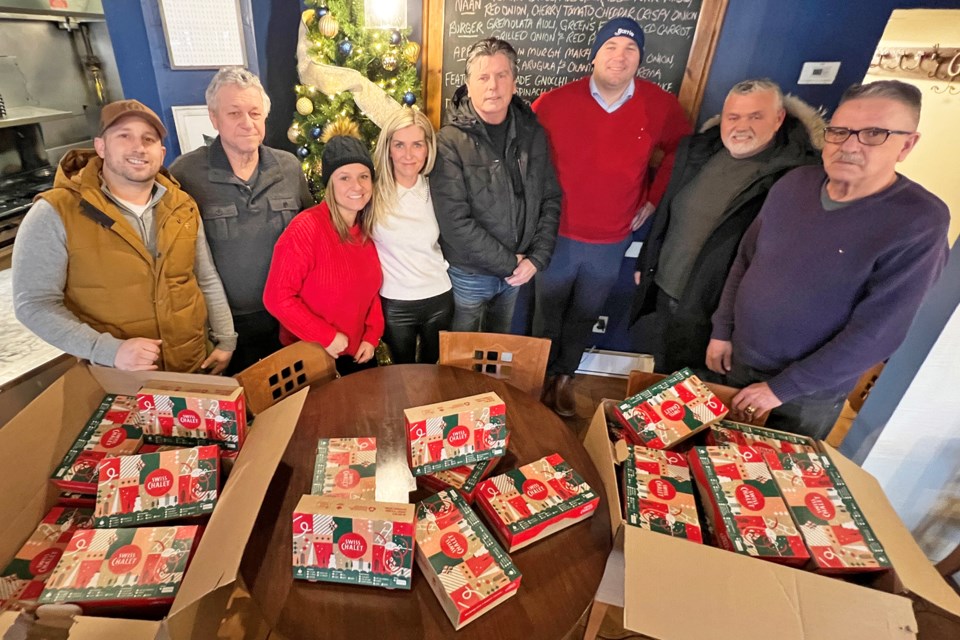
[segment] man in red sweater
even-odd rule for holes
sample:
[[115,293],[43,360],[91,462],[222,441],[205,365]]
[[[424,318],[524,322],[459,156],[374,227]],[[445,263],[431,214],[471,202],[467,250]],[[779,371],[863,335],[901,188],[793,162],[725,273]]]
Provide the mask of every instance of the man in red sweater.
[[[591,53],[593,74],[544,94],[532,105],[550,140],[554,165],[564,195],[556,247],[550,266],[536,276],[536,305],[533,334],[552,339],[544,401],[563,417],[575,414],[572,379],[585,348],[590,345],[591,330],[618,276],[632,234],[652,212],[666,188],[679,140],[691,132],[691,126],[676,97],[652,83],[635,78],[642,58],[644,41],[643,30],[634,20],[624,17],[608,21],[597,33]],[[651,183],[649,167],[656,151],[664,155]]]

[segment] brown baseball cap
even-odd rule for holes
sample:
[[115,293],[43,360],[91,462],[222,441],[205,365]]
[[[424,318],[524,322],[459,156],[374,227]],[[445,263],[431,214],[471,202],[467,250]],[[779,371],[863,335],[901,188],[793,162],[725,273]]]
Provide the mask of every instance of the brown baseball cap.
[[163,139],[168,134],[159,116],[148,107],[136,100],[129,99],[112,102],[104,106],[101,112],[99,133],[100,137],[107,129],[123,117],[130,115],[139,117],[154,127]]

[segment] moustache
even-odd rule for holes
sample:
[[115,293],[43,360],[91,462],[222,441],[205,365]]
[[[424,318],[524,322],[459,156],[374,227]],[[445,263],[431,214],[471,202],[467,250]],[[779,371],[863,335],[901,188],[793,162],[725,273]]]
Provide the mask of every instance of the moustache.
[[836,162],[840,162],[852,164],[859,166],[864,165],[864,159],[862,155],[854,153],[850,153],[839,151],[833,155],[833,160]]

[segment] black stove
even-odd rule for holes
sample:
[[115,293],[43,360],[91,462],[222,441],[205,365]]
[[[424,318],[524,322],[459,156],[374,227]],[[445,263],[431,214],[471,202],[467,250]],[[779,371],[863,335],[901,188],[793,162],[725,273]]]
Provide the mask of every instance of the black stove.
[[37,169],[8,176],[0,176],[0,220],[21,214],[29,209],[35,195],[52,188],[56,169],[51,166],[45,166]]

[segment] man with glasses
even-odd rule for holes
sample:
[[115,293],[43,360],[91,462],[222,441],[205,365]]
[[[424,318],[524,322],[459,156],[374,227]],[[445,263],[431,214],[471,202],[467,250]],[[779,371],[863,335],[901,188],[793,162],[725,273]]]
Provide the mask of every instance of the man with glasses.
[[713,333],[705,358],[709,369],[726,375],[727,383],[743,388],[731,402],[735,416],[770,414],[766,425],[822,439],[828,435],[850,390],[864,371],[889,357],[903,340],[923,296],[942,271],[947,258],[948,208],[940,199],[896,171],[896,164],[906,158],[918,141],[921,98],[919,89],[898,81],[880,81],[847,89],[824,135],[823,167],[802,167],[791,172],[774,185],[757,219],[746,232],[713,318]]

